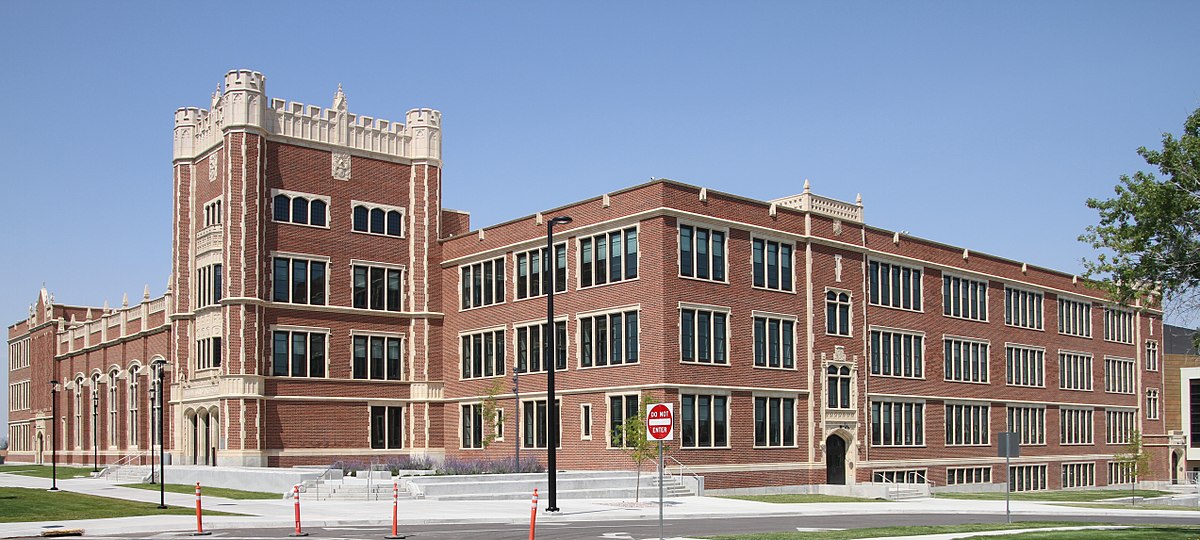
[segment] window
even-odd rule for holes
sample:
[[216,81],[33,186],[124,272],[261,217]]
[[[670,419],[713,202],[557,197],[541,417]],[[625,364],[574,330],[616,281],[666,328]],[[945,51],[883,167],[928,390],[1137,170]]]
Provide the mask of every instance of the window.
[[1043,319],[1044,294],[1012,288],[1005,286],[1005,324],[1011,326],[1040,330],[1044,328]]
[[927,469],[905,469],[903,470],[893,470],[873,471],[872,477],[872,481],[878,483],[889,483],[893,484],[902,483],[927,483]]
[[402,311],[402,294],[403,270],[398,268],[360,264],[353,264],[352,269],[353,280],[352,287],[353,294],[352,299],[354,308],[375,310]]
[[272,190],[273,196],[273,218],[275,222],[289,223],[322,227],[327,227],[327,210],[329,202],[329,198],[310,194]]
[[466,449],[480,449],[486,447],[484,446],[486,423],[483,414],[483,404],[476,403],[461,405],[462,444],[461,448]]
[[1006,363],[1006,384],[1012,386],[1045,387],[1045,372],[1044,349],[1017,345],[1006,345],[1005,349]]
[[708,309],[700,309],[683,306],[680,310],[680,341],[681,361],[689,363],[728,364],[728,349],[727,334],[728,312]]
[[755,316],[753,325],[754,331],[754,363],[756,367],[794,369],[795,365],[794,329],[795,325],[794,319],[768,316]]
[[461,378],[466,379],[497,376],[505,375],[505,330],[499,329],[460,335]]
[[201,267],[197,271],[197,307],[200,308],[219,303],[222,297],[222,264],[218,263]]
[[1131,484],[1135,479],[1131,469],[1129,462],[1110,461],[1108,464],[1108,485],[1123,484]]
[[871,374],[897,377],[918,378],[923,378],[923,335],[921,334],[890,330],[871,330]]
[[1019,492],[1043,490],[1047,489],[1047,465],[1015,465],[1009,467],[1009,487],[1012,492]]
[[989,382],[989,344],[985,342],[971,341],[955,338],[944,338],[944,347],[945,381],[985,383]]
[[1060,437],[1062,445],[1093,445],[1093,410],[1089,409],[1060,407]]
[[581,404],[580,418],[581,426],[581,440],[591,440],[592,436],[592,405],[589,403]]
[[1130,440],[1131,431],[1136,428],[1134,413],[1132,410],[1115,410],[1109,409],[1105,411],[1106,421],[1106,444],[1113,445],[1121,445],[1128,444]]
[[1131,344],[1133,343],[1133,314],[1128,311],[1105,307],[1104,310],[1104,339],[1108,341]]
[[1008,431],[1017,433],[1020,445],[1045,445],[1045,408],[1039,407],[1008,406],[1007,411],[1007,423]]
[[273,300],[277,302],[284,302],[298,304],[326,305],[327,277],[327,262],[293,257],[274,257],[273,290]]
[[404,212],[403,208],[356,201],[352,201],[352,228],[354,232],[397,237],[403,237],[403,222]]
[[851,331],[850,315],[851,311],[850,296],[847,292],[830,290],[826,294],[826,333],[832,335],[851,336]]
[[1091,338],[1091,303],[1058,298],[1058,329],[1060,334]]
[[888,400],[871,400],[871,428],[872,446],[924,446],[924,402],[918,402]]
[[[549,287],[550,281],[550,275],[546,270],[546,262],[543,257],[545,253],[545,248],[541,248],[522,253],[516,254],[516,299],[522,299],[545,295]],[[554,284],[556,293],[561,293],[567,291],[567,248],[565,243],[555,244],[554,268]]]
[[1159,351],[1158,342],[1153,340],[1148,340],[1146,343],[1146,369],[1149,371],[1159,371]]
[[391,380],[398,381],[403,379],[403,366],[404,346],[403,339],[399,337],[364,335],[354,334],[352,341],[352,378],[370,380]]
[[755,396],[754,403],[755,447],[791,447],[796,445],[795,430],[795,398],[763,397]]
[[127,426],[128,446],[138,446],[139,442],[139,411],[140,409],[139,380],[136,367],[131,367],[128,372],[127,403],[128,415]]
[[371,422],[371,449],[403,449],[403,407],[397,406],[370,406]]
[[[588,287],[637,278],[638,247],[637,227],[630,227],[625,229],[600,234],[579,239],[579,270],[580,287]],[[565,268],[565,255],[562,263]]]
[[948,316],[980,321],[987,321],[987,295],[988,283],[947,275],[943,275],[943,314]]
[[[1200,407],[1192,406],[1189,412],[1190,427],[1189,440],[1189,448],[1200,448]],[[1194,379],[1189,379],[1189,391],[1190,403],[1200,403],[1200,380]]]
[[579,317],[580,367],[588,367],[637,363],[639,359],[639,345],[638,310],[627,311]]
[[685,448],[723,448],[729,446],[728,395],[681,394],[681,420],[682,436],[681,445]]
[[30,397],[29,395],[30,381],[28,380],[11,383],[9,389],[9,411],[18,411],[30,409]]
[[30,342],[30,338],[25,338],[9,344],[9,370],[13,371],[26,368],[30,366],[29,348]]
[[623,428],[626,420],[637,419],[639,414],[639,397],[637,394],[609,396],[609,407],[608,411],[609,421],[609,447],[626,447],[626,443]]
[[1060,389],[1091,391],[1093,387],[1092,382],[1092,355],[1084,353],[1065,352],[1059,351],[1059,367]]
[[326,355],[327,332],[294,331],[278,330],[273,332],[273,352],[272,375],[277,376],[306,377],[325,377],[326,371],[325,361]]
[[1159,389],[1146,389],[1146,419],[1155,420],[1159,419]]
[[1133,394],[1135,385],[1134,374],[1134,360],[1121,358],[1105,357],[1104,361],[1105,369],[1104,376],[1105,392],[1112,393]]
[[851,369],[847,366],[842,366],[830,365],[827,369],[827,408],[832,409],[849,409],[853,408],[851,398]]
[[210,337],[197,340],[196,359],[195,369],[200,370],[220,368],[222,361],[222,337]]
[[[522,402],[523,419],[521,426],[523,433],[522,448],[548,448],[548,429],[549,421],[546,399]],[[561,414],[556,414],[560,421],[556,433],[557,447],[561,447],[562,436],[561,421]],[[555,399],[556,412],[561,412],[561,400]]]
[[1091,462],[1085,463],[1066,463],[1062,464],[1062,473],[1061,484],[1063,489],[1095,486],[1095,463]]
[[83,409],[82,402],[82,391],[84,378],[78,377],[75,381],[75,387],[73,403],[74,416],[73,431],[74,446],[78,449],[82,447],[82,413]]
[[504,302],[504,258],[499,258],[491,260],[460,266],[460,305],[462,310]]
[[203,224],[206,228],[211,226],[220,225],[222,222],[222,200],[219,197],[205,204],[203,209],[204,213]]
[[793,292],[793,263],[792,256],[793,244],[756,238],[752,240],[753,287]]
[[726,257],[726,233],[722,231],[688,225],[679,225],[679,260],[681,276],[722,282],[726,281],[725,261]]
[[[548,363],[546,357],[544,335],[545,323],[516,328],[517,372],[523,373],[546,372]],[[556,370],[567,370],[567,339],[566,321],[555,321]]]
[[869,278],[870,304],[918,311],[922,311],[922,293],[921,280],[922,270],[879,261],[869,261]]
[[992,469],[989,465],[981,467],[947,468],[947,485],[976,484],[988,484],[992,483],[991,477]]
[[945,404],[945,445],[953,446],[989,445],[989,423],[990,405]]

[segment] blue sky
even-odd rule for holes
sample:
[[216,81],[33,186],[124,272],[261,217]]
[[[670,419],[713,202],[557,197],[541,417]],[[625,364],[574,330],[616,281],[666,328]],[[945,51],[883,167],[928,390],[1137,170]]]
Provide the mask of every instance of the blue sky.
[[399,121],[410,107],[437,107],[444,115],[445,205],[471,211],[474,225],[489,225],[662,176],[764,200],[798,193],[807,177],[817,193],[847,200],[862,192],[869,223],[1062,271],[1077,271],[1090,250],[1075,239],[1096,216],[1083,205],[1087,196],[1109,196],[1119,175],[1145,167],[1134,149],[1158,145],[1163,131],[1178,132],[1186,115],[1200,106],[1200,3],[1192,2],[410,2],[80,3],[0,2],[0,102],[4,113],[0,128],[0,224],[9,261],[0,268],[0,314],[7,325],[23,318],[43,281],[63,303],[119,305],[122,292],[139,299],[144,283],[161,295],[169,273],[172,112],[179,106],[207,106],[209,95],[228,69],[249,68],[266,73],[268,95],[327,107],[341,82],[352,112]]

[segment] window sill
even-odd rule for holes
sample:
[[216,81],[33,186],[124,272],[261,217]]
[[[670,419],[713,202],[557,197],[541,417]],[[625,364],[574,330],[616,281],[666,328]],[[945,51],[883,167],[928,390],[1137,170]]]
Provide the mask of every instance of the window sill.
[[1071,337],[1089,340],[1093,339],[1091,335],[1086,335],[1066,333],[1059,331],[1058,335],[1067,337]]
[[990,386],[992,384],[987,381],[969,381],[949,379],[944,379],[944,382],[963,384],[982,385]]
[[[513,303],[535,300],[545,300],[547,296],[545,293],[534,296],[517,297],[515,292]],[[558,296],[566,293],[571,289],[567,288],[561,291],[555,291],[553,295]]]
[[[679,449],[683,451],[693,451],[716,450],[729,450],[733,447],[729,445],[719,446],[693,446],[689,447],[680,445]],[[776,447],[770,447],[773,448],[778,448]]]
[[925,313],[923,309],[916,309],[885,305],[881,304],[874,303],[870,303],[869,306],[879,308],[890,310],[905,312],[916,313]]
[[726,367],[730,367],[731,365],[728,361],[721,363],[715,362],[688,361],[680,359],[680,365],[697,366],[705,366]]
[[927,448],[927,445],[921,444],[923,445],[879,445],[873,444],[869,447],[874,448],[881,448],[885,449],[890,448]]
[[969,322],[982,323],[986,324],[990,322],[988,319],[979,319],[961,316],[957,316],[952,314],[947,314],[943,312],[943,317],[945,318]]
[[[377,233],[366,231],[362,231],[351,229],[350,233],[376,237],[401,239],[405,238],[402,231],[400,235],[394,235],[383,233]],[[320,228],[320,226],[309,225],[312,227],[316,227]]]
[[330,230],[330,226],[327,224],[323,226],[321,225],[315,225],[302,223],[298,223],[291,221],[283,221],[277,220],[272,217],[271,222],[278,224],[283,224],[311,228],[325,230]]
[[826,331],[825,335],[826,337],[849,338],[854,338],[852,333],[843,334],[839,333],[831,333]]
[[798,293],[794,290],[788,290],[780,288],[774,289],[769,287],[761,286],[753,286],[752,284],[752,289],[755,290],[770,292],[776,292],[794,295]]
[[1045,332],[1045,328],[1037,328],[1028,326],[1024,326],[1005,322],[1005,327],[1010,328],[1035,331],[1041,332]]
[[897,375],[881,374],[871,373],[870,376],[875,377],[888,379],[905,380],[923,381],[927,379],[923,376],[921,377],[909,376]]
[[[640,365],[640,362],[625,362],[627,363],[601,365],[585,366],[579,365],[576,369],[580,371],[609,368]],[[565,369],[557,369],[556,372],[565,372]],[[546,371],[535,372],[538,373],[543,373]]]
[[[473,306],[465,308],[458,308],[460,313],[479,309],[501,305],[503,305],[508,301],[501,301],[490,304],[486,304],[477,306]],[[371,310],[362,310],[365,311],[373,311]]]
[[717,280],[709,278],[705,278],[686,276],[678,273],[677,277],[681,279],[705,283],[718,284],[725,285],[729,285],[730,283],[728,279],[722,280]]
[[1041,389],[1045,389],[1047,387],[1044,385],[1028,385],[1008,383],[1006,381],[1005,385],[1006,387],[1019,388]]
[[763,365],[764,366],[756,365],[751,366],[755,369],[759,369],[779,371],[784,371],[795,372],[799,370],[795,367],[775,367]]
[[769,446],[760,446],[756,445],[751,448],[758,450],[780,450],[793,449],[797,449],[800,447],[797,445],[791,445]]
[[[602,284],[594,284],[585,286],[577,283],[576,290],[582,291],[596,289],[620,284],[630,282],[635,282],[640,280],[638,276],[627,278],[615,281],[610,280]],[[560,294],[557,290],[554,294]],[[538,297],[545,296],[546,295],[541,295]]]

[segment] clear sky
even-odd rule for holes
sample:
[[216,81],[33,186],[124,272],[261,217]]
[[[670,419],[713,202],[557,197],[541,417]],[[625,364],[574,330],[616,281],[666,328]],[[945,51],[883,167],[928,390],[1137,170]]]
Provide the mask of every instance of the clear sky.
[[1186,116],[1200,105],[1200,2],[1067,2],[235,2],[0,2],[0,224],[7,261],[0,268],[0,321],[21,321],[43,281],[62,303],[118,306],[123,292],[137,302],[146,283],[161,295],[169,275],[172,112],[180,106],[208,106],[210,94],[228,69],[249,68],[266,74],[268,95],[328,107],[340,82],[353,113],[401,121],[409,108],[430,107],[443,111],[446,206],[471,211],[474,226],[490,225],[662,176],[762,200],[798,193],[807,177],[816,193],[850,201],[862,193],[867,221],[875,225],[1059,270],[1077,272],[1090,250],[1075,239],[1097,216],[1083,205],[1086,198],[1109,196],[1120,174],[1144,168],[1135,148],[1158,145],[1163,131],[1178,133]]

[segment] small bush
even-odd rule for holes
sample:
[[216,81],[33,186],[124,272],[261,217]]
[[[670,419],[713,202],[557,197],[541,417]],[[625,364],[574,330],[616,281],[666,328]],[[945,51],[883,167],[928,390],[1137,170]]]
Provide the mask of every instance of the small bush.
[[437,474],[442,475],[496,474],[525,473],[539,473],[545,470],[536,458],[524,458],[518,463],[514,458],[484,459],[462,459],[447,457],[437,469]]
[[430,470],[434,469],[436,464],[429,456],[414,456],[404,455],[404,456],[388,458],[385,466],[390,470],[392,475],[396,475],[402,470]]

